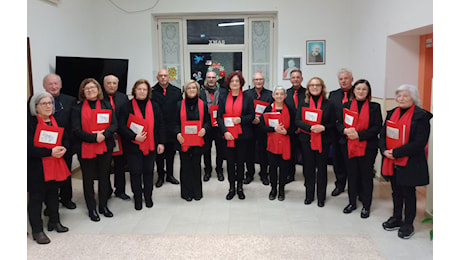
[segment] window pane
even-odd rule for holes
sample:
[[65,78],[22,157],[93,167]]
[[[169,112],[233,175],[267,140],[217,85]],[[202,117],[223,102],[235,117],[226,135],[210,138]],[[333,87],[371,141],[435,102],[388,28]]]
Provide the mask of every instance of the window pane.
[[204,20],[187,20],[187,44],[198,44],[202,45],[213,44],[244,44],[244,19],[208,19]]
[[272,89],[271,81],[270,68],[270,33],[270,21],[253,21],[251,26],[252,26],[252,61],[252,72],[259,72],[263,74],[265,79],[265,88]]
[[219,85],[223,87],[224,80],[226,75],[235,70],[242,70],[242,52],[199,52],[201,53],[196,52],[194,53],[190,53],[191,69],[191,78],[199,82],[200,85],[203,85],[206,74],[208,70],[212,70],[216,73]]
[[161,67],[166,68],[170,75],[170,83],[178,87],[182,86],[182,81],[180,77],[182,68],[181,69],[180,52],[180,37],[179,22],[162,22],[161,24],[162,44],[161,42],[162,50],[162,55],[163,63]]

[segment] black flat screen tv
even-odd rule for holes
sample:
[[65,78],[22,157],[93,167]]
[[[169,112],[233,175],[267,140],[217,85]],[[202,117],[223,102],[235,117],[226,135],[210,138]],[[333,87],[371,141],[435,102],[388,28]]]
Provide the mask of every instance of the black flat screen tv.
[[84,78],[95,78],[101,85],[103,88],[103,78],[107,75],[112,74],[118,77],[119,79],[118,91],[125,93],[127,88],[128,64],[128,59],[98,58],[80,57],[56,56],[56,73],[61,77],[62,83],[62,87],[61,92],[65,94],[73,96],[78,99],[78,92],[80,84]]

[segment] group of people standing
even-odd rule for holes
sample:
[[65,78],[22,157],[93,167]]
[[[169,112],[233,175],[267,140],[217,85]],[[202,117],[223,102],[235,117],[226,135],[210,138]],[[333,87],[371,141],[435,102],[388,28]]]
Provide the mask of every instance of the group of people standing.
[[[233,71],[226,76],[223,86],[218,86],[215,72],[209,70],[203,87],[193,80],[185,82],[182,90],[169,83],[168,71],[162,68],[157,75],[158,83],[152,87],[146,79],[139,79],[132,88],[132,100],[118,90],[118,78],[113,75],[105,75],[103,87],[93,78],[84,79],[79,87],[78,100],[60,93],[61,81],[59,75],[49,74],[44,79],[45,92],[32,96],[29,102],[28,137],[28,188],[29,196],[28,211],[34,240],[42,245],[51,242],[43,231],[42,202],[46,204],[45,214],[49,216],[48,231],[67,232],[69,229],[60,223],[58,208],[60,190],[61,202],[68,209],[77,207],[71,200],[70,164],[72,155],[76,153],[81,166],[84,196],[90,220],[98,222],[101,214],[106,217],[114,217],[106,203],[113,193],[122,200],[132,200],[126,193],[125,171],[129,171],[135,210],[141,210],[144,203],[147,208],[153,207],[154,165],[156,161],[158,177],[155,187],[161,187],[165,182],[180,184],[181,198],[187,201],[203,199],[201,156],[204,160],[204,181],[210,181],[212,170],[211,148],[213,140],[216,148],[215,170],[219,181],[224,181],[223,161],[226,160],[229,188],[225,199],[245,199],[243,184],[251,184],[255,175],[255,162],[259,162],[261,183],[272,186],[267,198],[285,200],[285,185],[294,180],[296,163],[300,155],[303,168],[306,206],[314,202],[316,193],[318,207],[325,207],[326,196],[328,155],[332,147],[336,186],[331,195],[336,196],[345,191],[347,179],[349,204],[342,210],[346,215],[357,208],[357,200],[362,201],[361,218],[369,218],[372,201],[374,164],[379,148],[383,158],[382,176],[391,181],[394,208],[392,217],[382,224],[385,230],[399,229],[398,236],[404,238],[412,237],[416,206],[415,187],[428,184],[428,169],[424,150],[429,137],[431,113],[420,108],[417,87],[403,84],[396,92],[397,107],[389,112],[384,123],[379,104],[371,101],[371,85],[366,79],[354,81],[351,71],[342,68],[338,74],[340,88],[327,94],[325,83],[320,77],[313,77],[302,88],[302,71],[294,68],[290,73],[291,88],[279,86],[272,91],[264,88],[264,76],[257,72],[253,78],[253,88],[243,91],[245,80],[240,71]],[[173,163],[177,150],[180,158],[180,182],[174,176]],[[112,160],[114,175],[114,192],[110,180]],[[94,180],[98,180],[97,203],[93,186]]]

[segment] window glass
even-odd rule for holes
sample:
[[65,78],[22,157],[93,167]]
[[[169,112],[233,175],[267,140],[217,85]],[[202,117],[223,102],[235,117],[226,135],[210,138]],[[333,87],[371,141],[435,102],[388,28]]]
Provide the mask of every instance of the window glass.
[[205,20],[187,20],[187,44],[194,44],[205,45],[212,44],[222,44],[226,45],[231,44],[244,44],[244,19],[207,19]]

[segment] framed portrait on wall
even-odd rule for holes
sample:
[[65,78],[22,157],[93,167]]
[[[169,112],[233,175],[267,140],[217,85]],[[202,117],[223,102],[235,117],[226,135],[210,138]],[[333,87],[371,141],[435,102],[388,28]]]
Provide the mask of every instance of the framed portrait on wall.
[[300,69],[300,57],[298,56],[285,56],[287,57],[283,57],[283,80],[289,80],[290,78],[290,72],[294,69]]
[[306,64],[309,65],[321,65],[325,64],[326,46],[326,41],[324,40],[307,40],[306,43]]

